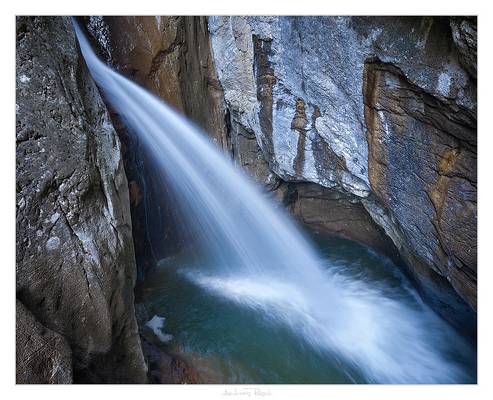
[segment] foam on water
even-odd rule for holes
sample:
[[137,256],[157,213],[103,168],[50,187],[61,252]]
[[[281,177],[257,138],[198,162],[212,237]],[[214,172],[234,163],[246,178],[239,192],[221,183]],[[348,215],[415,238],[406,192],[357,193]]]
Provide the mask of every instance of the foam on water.
[[336,278],[338,301],[333,303],[333,296],[327,296],[333,285],[330,273],[318,285],[307,290],[295,282],[286,282],[279,278],[268,276],[230,278],[208,275],[196,270],[182,270],[183,275],[205,289],[235,302],[242,306],[252,308],[267,315],[271,321],[288,325],[291,329],[316,350],[343,359],[362,371],[369,382],[390,383],[448,383],[468,381],[471,377],[460,368],[448,360],[446,348],[451,343],[462,345],[465,352],[471,350],[447,325],[423,304],[409,304],[395,299],[384,292],[368,286],[362,281]]
[[447,355],[449,343],[461,343],[452,330],[426,307],[401,301],[382,289],[370,286],[364,281],[346,277],[333,271],[323,270],[320,265],[320,257],[287,216],[271,205],[251,182],[194,126],[153,95],[109,68],[96,57],[79,28],[75,26],[82,52],[93,77],[107,99],[123,118],[127,125],[140,139],[162,173],[163,183],[171,186],[176,197],[176,207],[191,234],[198,253],[211,261],[201,270],[189,269],[185,276],[202,288],[256,311],[273,323],[286,325],[317,351],[333,355],[355,365],[370,382],[461,382],[470,379]]

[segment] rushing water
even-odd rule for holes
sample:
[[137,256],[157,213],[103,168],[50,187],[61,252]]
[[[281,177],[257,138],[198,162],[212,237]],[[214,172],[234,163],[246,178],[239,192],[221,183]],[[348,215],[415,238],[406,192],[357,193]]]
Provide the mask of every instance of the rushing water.
[[242,382],[405,382],[469,382],[475,380],[475,371],[461,357],[475,352],[448,325],[434,314],[401,279],[396,285],[366,276],[372,274],[365,263],[333,262],[330,254],[324,259],[287,216],[268,202],[252,183],[215,148],[199,130],[153,95],[109,68],[96,57],[77,25],[76,30],[83,54],[93,77],[107,99],[122,117],[131,131],[139,137],[174,193],[177,212],[190,232],[190,243],[193,248],[184,259],[174,259],[167,268],[164,262],[160,270],[167,278],[159,280],[165,290],[157,291],[171,308],[166,307],[166,316],[181,311],[181,316],[172,320],[181,326],[181,344],[197,354],[197,359],[215,359],[232,365],[222,367],[224,380]]
[[[323,325],[314,313],[306,310],[305,302],[296,295],[297,285],[279,280],[268,282],[251,279],[226,279],[204,276],[202,265],[184,255],[166,260],[148,277],[140,293],[151,314],[166,315],[165,331],[175,337],[169,344],[170,350],[186,359],[199,373],[201,380],[213,383],[330,383],[397,382],[474,382],[476,371],[474,349],[424,304],[409,281],[391,261],[354,242],[328,236],[312,236],[319,248],[320,263],[327,276],[337,277],[357,316],[344,316],[330,304],[325,304],[321,312],[327,315],[334,312],[337,326]],[[376,336],[385,330],[389,331],[383,337],[391,342],[383,346]],[[397,318],[397,312],[406,313]]]

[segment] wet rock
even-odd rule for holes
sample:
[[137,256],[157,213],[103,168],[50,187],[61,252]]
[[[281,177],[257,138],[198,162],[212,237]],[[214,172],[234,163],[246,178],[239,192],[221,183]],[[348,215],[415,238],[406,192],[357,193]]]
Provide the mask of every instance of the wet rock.
[[[140,334],[143,352],[148,368],[149,381],[152,383],[200,383],[198,373],[177,355],[170,350],[167,340],[163,341],[161,336],[167,336],[161,331],[164,324],[164,319],[157,316],[151,318],[148,310],[144,303],[136,303],[135,307],[137,320],[139,327]],[[165,339],[172,339],[170,334]]]
[[[174,17],[168,16],[148,17],[129,17],[90,17],[86,19],[86,27],[106,61],[128,77],[150,90],[176,109],[185,114],[209,133],[217,145],[229,151],[230,141],[227,134],[225,108],[214,66],[209,41],[206,17]],[[187,239],[180,229],[181,220],[175,215],[175,199],[166,181],[135,136],[128,132],[117,114],[112,113],[112,121],[124,146],[124,159],[126,173],[130,183],[132,222],[134,233],[135,250],[141,278],[163,258],[180,251]]]
[[[17,51],[16,192],[17,199],[16,230],[16,284],[17,298],[22,304],[18,309],[18,327],[17,358],[18,378],[24,382],[76,381],[103,382],[145,382],[146,369],[140,346],[133,304],[136,268],[133,247],[127,184],[120,153],[120,144],[103,103],[80,54],[70,19],[61,17],[18,17],[17,22]],[[33,331],[32,344],[39,347],[42,354],[57,359],[56,372],[41,369],[48,366],[41,356],[38,364],[32,362],[30,352],[22,347],[28,341],[19,330],[24,326]]]
[[[463,298],[475,309],[476,298],[476,18],[414,17],[255,17],[209,17],[209,27],[216,68],[231,117],[231,132],[251,132],[264,158],[257,169],[251,156],[247,168],[263,182],[269,174],[263,164],[267,164],[274,177],[285,182],[310,182],[343,193],[336,203],[354,211],[350,198],[358,198],[376,224],[381,226],[419,279],[429,282],[446,278]],[[330,225],[340,208],[329,209],[335,201],[321,197],[301,202],[314,224]],[[353,227],[344,233],[360,241],[357,233],[372,229],[358,218]],[[376,73],[374,65],[388,65],[387,73]],[[294,209],[299,213],[303,206]]]
[[294,193],[290,193],[291,199],[287,201],[291,213],[310,228],[320,232],[333,234],[357,241],[381,253],[393,258],[398,258],[398,253],[395,247],[381,226],[375,223],[366,210],[360,199],[356,196],[320,186],[312,183],[301,183],[294,185]]
[[186,113],[191,119],[211,135],[216,143],[224,148],[228,148],[228,142],[225,125],[225,112],[220,85],[215,71],[207,26],[207,17],[147,16],[126,17],[87,17],[86,26],[108,63],[114,66],[125,75],[144,86],[179,111]]
[[168,351],[162,349],[160,346],[148,341],[143,336],[142,341],[143,350],[146,356],[146,360],[149,366],[150,381],[153,383],[164,384],[183,384],[200,383],[198,375],[196,371],[179,358],[175,356],[171,356]]

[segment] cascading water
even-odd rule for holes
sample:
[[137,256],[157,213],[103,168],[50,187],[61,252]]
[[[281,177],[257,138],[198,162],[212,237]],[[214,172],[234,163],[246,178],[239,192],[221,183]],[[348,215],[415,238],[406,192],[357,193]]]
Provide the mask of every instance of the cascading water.
[[178,273],[190,280],[197,288],[254,313],[272,324],[286,328],[321,357],[333,357],[349,367],[343,373],[351,375],[350,369],[359,371],[365,382],[438,383],[475,381],[475,372],[462,367],[450,356],[450,352],[475,353],[449,326],[417,299],[414,303],[402,301],[391,291],[367,281],[339,273],[337,268],[322,268],[320,256],[287,216],[273,206],[225,156],[195,127],[157,98],[111,69],[97,58],[78,26],[74,24],[83,55],[94,79],[108,101],[118,112],[132,131],[139,136],[175,193],[177,210],[192,233],[191,238],[198,262],[178,269]]

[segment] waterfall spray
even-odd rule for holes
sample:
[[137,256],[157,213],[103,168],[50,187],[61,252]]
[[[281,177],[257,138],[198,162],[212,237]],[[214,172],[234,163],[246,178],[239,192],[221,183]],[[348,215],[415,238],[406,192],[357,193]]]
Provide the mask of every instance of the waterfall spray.
[[138,135],[174,193],[177,211],[191,232],[198,256],[206,260],[202,268],[186,269],[182,273],[200,288],[255,311],[278,324],[285,325],[317,352],[334,355],[362,371],[368,382],[439,383],[468,381],[472,378],[447,357],[449,338],[460,342],[451,328],[423,304],[412,307],[361,281],[349,280],[320,267],[320,257],[289,217],[271,203],[240,170],[235,167],[197,128],[155,96],[111,69],[97,58],[75,20],[74,26],[83,55],[93,78],[109,103],[117,111],[134,134]]

